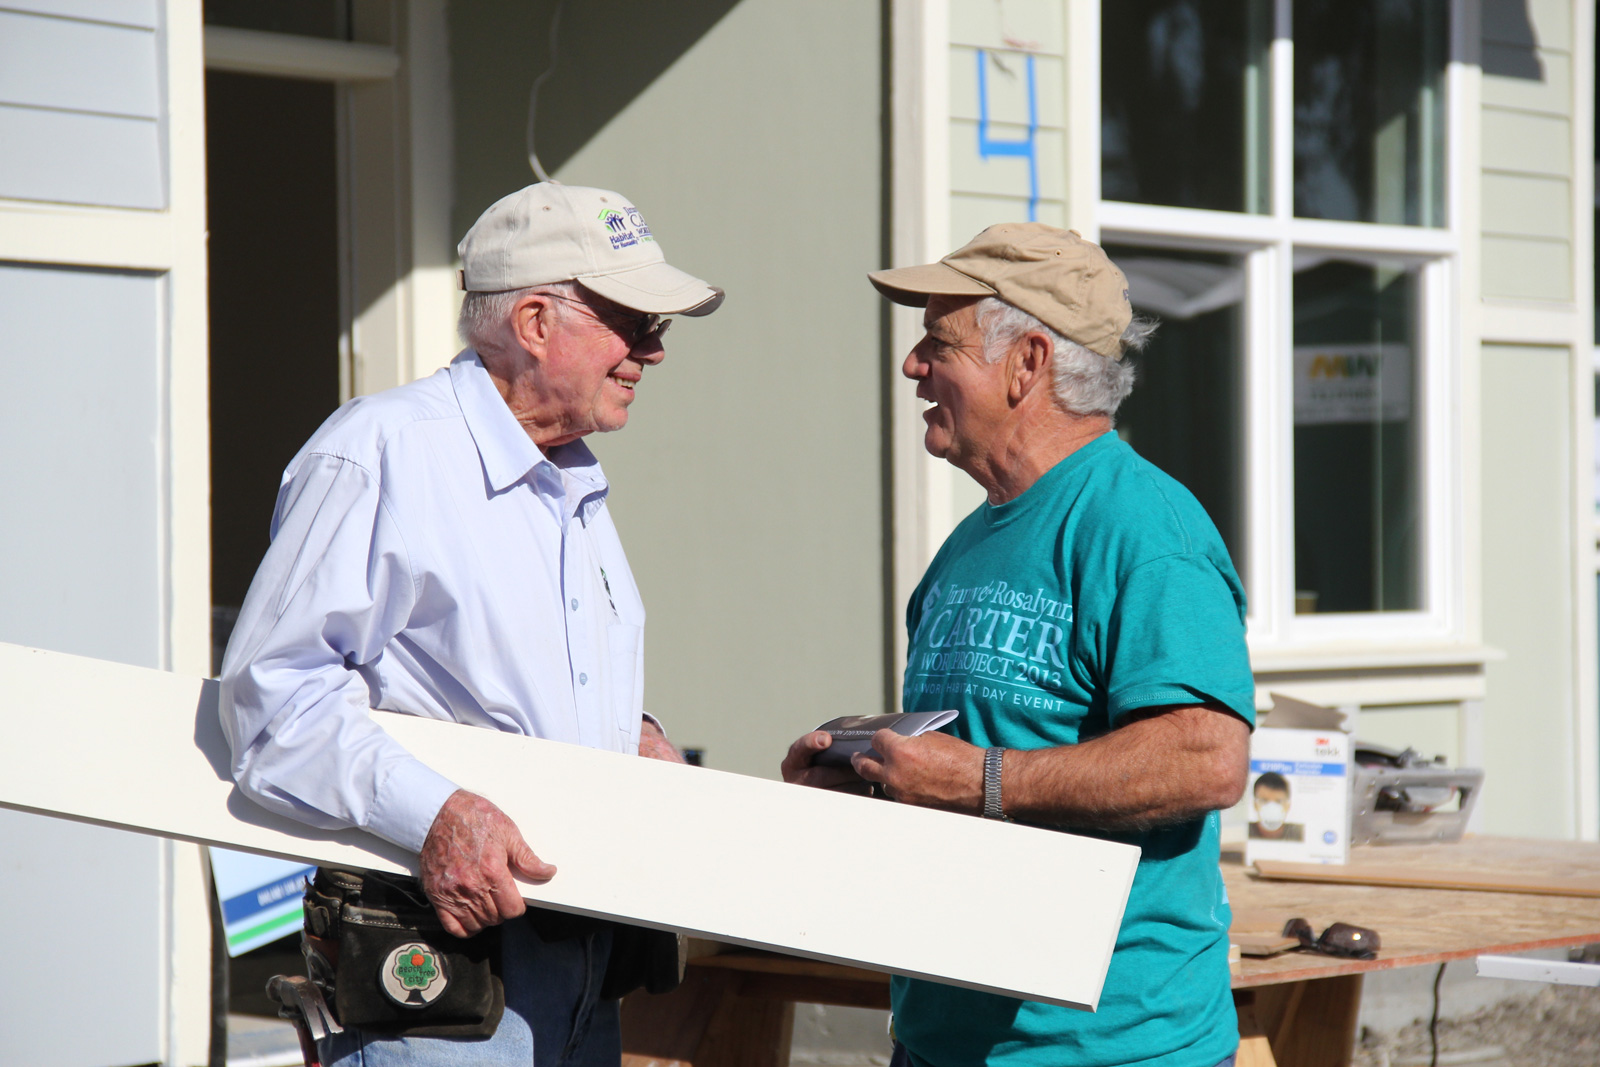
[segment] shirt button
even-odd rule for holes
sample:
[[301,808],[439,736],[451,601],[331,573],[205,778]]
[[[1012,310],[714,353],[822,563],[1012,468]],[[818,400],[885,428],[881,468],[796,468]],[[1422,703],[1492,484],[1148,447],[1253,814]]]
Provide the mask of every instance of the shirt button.
[[570,605],[572,610],[576,611],[579,606],[579,601],[575,598],[570,599]]
[[580,673],[579,678],[580,685],[587,685],[587,673]]

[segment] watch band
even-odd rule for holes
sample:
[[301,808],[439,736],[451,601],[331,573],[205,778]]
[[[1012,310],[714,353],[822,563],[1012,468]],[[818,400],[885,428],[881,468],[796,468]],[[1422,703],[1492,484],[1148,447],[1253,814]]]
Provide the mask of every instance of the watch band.
[[985,750],[983,775],[984,801],[982,814],[984,818],[1003,819],[1001,782],[1002,774],[1004,748],[992,747]]

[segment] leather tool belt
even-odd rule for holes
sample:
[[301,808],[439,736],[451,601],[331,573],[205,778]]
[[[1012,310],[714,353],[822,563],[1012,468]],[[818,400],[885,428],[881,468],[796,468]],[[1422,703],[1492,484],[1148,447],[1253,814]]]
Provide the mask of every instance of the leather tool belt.
[[[493,1034],[504,1012],[501,927],[493,927],[463,940],[447,935],[416,879],[397,875],[319,868],[306,890],[303,948],[311,980],[318,985],[341,1025],[389,1035],[485,1038]],[[599,996],[615,1000],[641,987],[652,993],[671,992],[683,978],[682,939],[676,934],[530,907],[524,919],[543,943],[581,938],[609,929],[612,944]]]
[[501,978],[501,931],[496,926],[464,940],[447,935],[415,878],[320,868],[306,891],[304,951],[308,964],[308,975],[321,989],[341,1025],[379,1033],[445,1037],[488,1037],[494,1033],[504,1010],[504,990]]

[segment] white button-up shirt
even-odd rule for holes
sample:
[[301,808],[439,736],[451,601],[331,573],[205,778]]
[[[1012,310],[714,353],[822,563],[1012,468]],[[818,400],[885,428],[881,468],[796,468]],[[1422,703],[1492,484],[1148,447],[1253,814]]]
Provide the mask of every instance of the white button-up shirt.
[[322,426],[286,469],[271,526],[272,542],[244,603],[222,667],[221,716],[240,789],[267,808],[321,828],[359,827],[418,852],[437,812],[456,787],[389,736],[371,709],[405,713],[616,751],[637,752],[642,713],[642,603],[605,503],[607,485],[597,461],[581,440],[541,453],[507,407],[476,353],[468,350],[431,377],[344,405]]

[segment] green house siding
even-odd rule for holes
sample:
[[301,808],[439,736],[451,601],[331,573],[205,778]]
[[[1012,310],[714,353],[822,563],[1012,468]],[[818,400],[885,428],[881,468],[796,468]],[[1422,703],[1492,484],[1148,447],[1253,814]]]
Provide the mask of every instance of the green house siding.
[[[666,338],[666,361],[646,373],[625,431],[589,439],[612,483],[611,507],[648,608],[645,703],[679,744],[705,748],[709,766],[772,777],[791,739],[837,714],[881,712],[887,694],[883,453],[884,305],[864,276],[884,264],[881,13],[878,5],[839,0],[658,4],[643,0],[566,5],[559,67],[540,92],[538,140],[542,161],[561,181],[619,189],[641,209],[672,262],[728,290],[724,307],[707,319],[680,319]],[[523,155],[529,85],[545,63],[549,2],[526,6],[459,4],[451,6],[459,231],[496,198],[534,179]]]
[[1556,0],[1531,0],[1526,4],[1486,4],[1483,23],[1481,145],[1482,170],[1482,291],[1485,298],[1570,301],[1575,297],[1572,258],[1573,107],[1573,55],[1570,5]]

